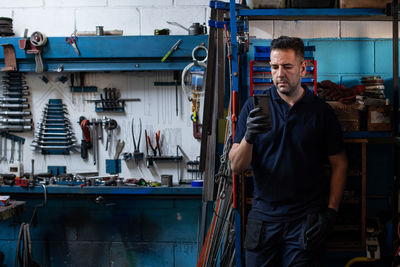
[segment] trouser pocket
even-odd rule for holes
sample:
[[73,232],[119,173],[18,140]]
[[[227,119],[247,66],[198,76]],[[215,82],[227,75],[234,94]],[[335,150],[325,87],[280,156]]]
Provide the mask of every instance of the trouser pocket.
[[246,231],[245,244],[245,248],[248,250],[252,250],[256,249],[259,245],[261,240],[261,231],[263,222],[260,220],[252,219],[248,219]]
[[[313,213],[315,214],[308,214],[304,220],[303,221],[302,229],[300,237],[300,243],[303,250],[310,250],[313,248],[314,242],[315,235],[318,235],[320,231],[320,223],[318,214]],[[314,235],[312,238],[311,235],[312,232]]]

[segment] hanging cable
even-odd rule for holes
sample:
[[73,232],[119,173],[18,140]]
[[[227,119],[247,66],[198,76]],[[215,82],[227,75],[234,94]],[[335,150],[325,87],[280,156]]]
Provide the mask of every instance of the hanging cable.
[[44,202],[41,204],[35,206],[32,216],[29,223],[21,223],[20,230],[19,230],[17,246],[16,250],[15,267],[30,267],[41,266],[33,261],[32,254],[32,248],[30,231],[30,227],[36,218],[37,216],[37,209],[47,206],[47,190],[46,186],[42,184],[43,189],[44,193]]

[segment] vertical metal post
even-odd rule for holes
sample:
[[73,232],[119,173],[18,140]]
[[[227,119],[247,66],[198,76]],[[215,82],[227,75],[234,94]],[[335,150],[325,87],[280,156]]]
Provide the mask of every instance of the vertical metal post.
[[[393,42],[393,136],[398,137],[398,126],[399,118],[398,120],[399,98],[399,54],[398,47],[399,49],[398,26],[398,0],[392,0],[392,26],[393,34],[392,38]],[[397,178],[398,170],[397,164],[398,162],[399,145],[396,141],[393,147],[393,197],[392,206],[393,204],[392,227],[392,233],[393,251],[396,252],[398,244],[398,234],[397,230],[398,224],[398,176]]]
[[[232,117],[233,130],[236,126],[236,99],[239,88],[238,79],[238,51],[237,36],[236,13],[236,9],[235,0],[230,0],[230,19],[231,41],[231,48],[232,58],[231,62],[232,66]],[[241,228],[241,218],[240,209],[238,209],[237,204],[238,181],[238,177],[234,173],[233,178],[233,207],[235,210],[235,259],[236,267],[241,267],[242,263]]]

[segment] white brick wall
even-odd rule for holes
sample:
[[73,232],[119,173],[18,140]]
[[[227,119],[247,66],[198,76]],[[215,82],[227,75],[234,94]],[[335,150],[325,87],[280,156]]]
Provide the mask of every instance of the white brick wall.
[[65,36],[71,34],[74,30],[74,8],[49,8],[19,8],[15,9],[14,14],[13,26],[16,36],[23,36],[25,27],[29,29],[29,34],[35,31],[39,31],[44,33],[48,36]]
[[112,6],[124,6],[151,7],[149,6],[157,8],[158,7],[172,6],[173,2],[173,0],[149,0],[145,1],[141,0],[108,0],[111,7]]
[[339,22],[335,21],[320,21],[316,22],[310,21],[274,21],[274,37],[278,37],[282,35],[291,36],[297,36],[301,38],[338,38],[338,28]]
[[79,0],[45,0],[45,5],[49,7],[72,7],[91,6],[107,6],[107,0],[83,0],[85,1]]
[[21,7],[28,8],[35,7],[39,7],[44,5],[44,0],[1,0],[0,3],[0,8],[7,8]]
[[341,37],[345,38],[348,37],[357,37],[378,38],[392,38],[392,22],[367,21],[365,22],[343,21],[341,23]]
[[[188,28],[194,22],[207,23],[210,12],[208,0],[84,0],[0,0],[0,16],[10,17],[14,18],[14,31],[17,36],[22,36],[25,28],[40,30],[50,36],[64,36],[70,34],[74,29],[95,31],[95,26],[103,25],[106,30],[120,29],[124,31],[124,35],[153,35],[154,29],[169,28],[174,35],[187,34],[186,30],[167,24],[166,21],[175,21]],[[250,35],[268,39],[281,35],[295,35],[305,38],[336,38],[355,37],[378,38],[391,38],[391,22],[317,21],[251,21],[250,26]]]
[[208,0],[199,0],[195,1],[189,0],[174,0],[176,6],[197,6],[199,5],[204,6],[208,6],[210,1]]

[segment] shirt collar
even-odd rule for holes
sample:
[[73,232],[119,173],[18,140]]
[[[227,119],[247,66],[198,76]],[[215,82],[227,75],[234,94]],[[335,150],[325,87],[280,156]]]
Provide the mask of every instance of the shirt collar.
[[[303,96],[298,102],[304,102],[309,103],[314,101],[314,94],[304,85],[301,86],[304,88],[305,88],[305,93]],[[271,91],[271,96],[274,101],[280,100],[284,101],[280,96],[277,91],[277,90],[275,86],[273,86],[270,91]]]

